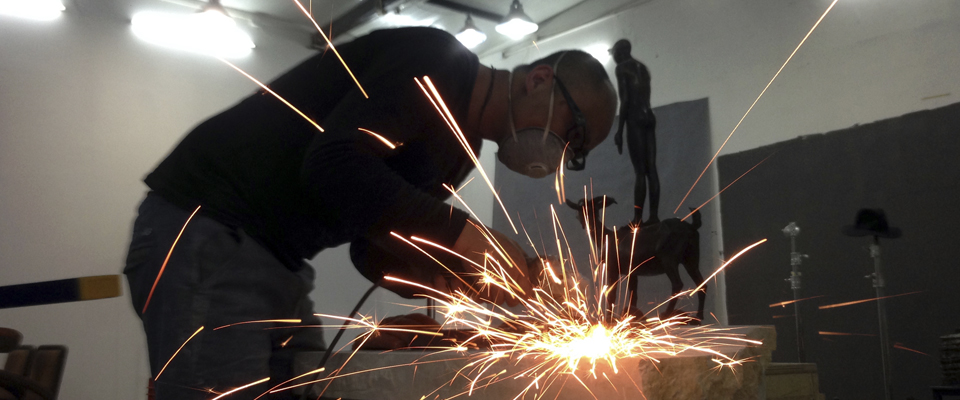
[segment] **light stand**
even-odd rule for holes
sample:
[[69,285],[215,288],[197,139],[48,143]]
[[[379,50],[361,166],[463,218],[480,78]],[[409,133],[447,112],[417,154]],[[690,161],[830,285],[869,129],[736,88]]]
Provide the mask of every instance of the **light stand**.
[[873,242],[870,246],[870,256],[874,261],[875,272],[864,277],[871,280],[876,291],[881,348],[881,352],[884,386],[884,400],[891,400],[891,362],[889,350],[890,346],[888,332],[887,318],[885,308],[884,292],[885,282],[881,270],[881,258],[880,253],[879,236],[873,235]]
[[800,234],[800,229],[795,222],[792,222],[781,231],[790,238],[791,244],[791,251],[790,255],[791,265],[791,273],[789,278],[784,280],[789,281],[793,294],[793,299],[798,356],[798,362],[804,363],[806,358],[803,337],[803,328],[799,305],[801,284],[801,274],[799,270],[802,258],[808,258],[808,255],[797,252],[796,247],[796,237]]

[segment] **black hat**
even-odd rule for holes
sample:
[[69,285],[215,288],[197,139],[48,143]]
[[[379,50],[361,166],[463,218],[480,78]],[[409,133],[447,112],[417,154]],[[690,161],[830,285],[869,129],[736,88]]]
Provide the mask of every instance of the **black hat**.
[[902,233],[901,229],[894,227],[889,227],[883,209],[862,209],[857,212],[855,224],[843,227],[842,231],[845,235],[855,237],[870,236],[874,236],[886,238],[896,238],[900,237]]

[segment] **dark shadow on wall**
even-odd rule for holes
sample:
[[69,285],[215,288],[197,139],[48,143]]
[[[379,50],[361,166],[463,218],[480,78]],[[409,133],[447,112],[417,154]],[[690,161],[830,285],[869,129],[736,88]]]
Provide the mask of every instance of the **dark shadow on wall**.
[[[887,300],[890,340],[900,348],[892,348],[893,399],[930,398],[930,386],[941,384],[938,337],[960,329],[960,212],[957,204],[960,197],[960,103],[828,133],[808,136],[719,158],[718,162],[721,188],[768,156],[777,153],[721,195],[724,246],[729,254],[764,237],[770,240],[730,266],[727,273],[728,303],[731,324],[768,324],[777,326],[778,348],[773,357],[776,362],[797,362],[797,351],[792,308],[768,307],[775,303],[793,299],[787,279],[790,271],[790,240],[780,231],[793,220],[802,229],[797,241],[799,251],[809,255],[801,267],[803,282],[801,297],[824,296],[799,303],[804,320],[807,360],[818,364],[822,393],[842,400],[883,398],[877,307],[874,302],[821,310],[819,306],[875,297],[871,281],[864,278],[874,270],[867,247],[871,239],[842,236],[841,227],[853,224],[858,208],[883,208],[891,225],[904,230],[900,239],[881,239],[883,267],[887,280],[887,295],[923,292]],[[855,336],[827,335],[819,332],[851,333]]]

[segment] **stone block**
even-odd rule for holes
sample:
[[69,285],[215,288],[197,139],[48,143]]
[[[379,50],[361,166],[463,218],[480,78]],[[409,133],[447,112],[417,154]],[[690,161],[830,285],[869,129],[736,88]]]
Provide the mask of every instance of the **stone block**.
[[[500,381],[487,386],[489,377],[478,380],[469,398],[478,400],[495,399],[512,399],[529,387],[528,394],[521,398],[570,399],[639,399],[658,400],[691,399],[732,400],[764,398],[764,367],[770,363],[770,355],[776,345],[774,328],[765,326],[731,327],[730,332],[763,341],[763,346],[724,346],[715,349],[722,353],[747,361],[742,364],[730,367],[720,367],[709,354],[690,351],[674,356],[659,357],[657,362],[638,358],[618,360],[616,372],[603,362],[598,363],[594,376],[581,371],[576,378],[569,374],[556,374],[553,379],[541,379],[531,386],[533,380],[528,377],[517,377],[521,372],[536,366],[540,361],[530,358],[519,360],[501,360],[485,371],[484,376],[497,375]],[[395,399],[400,400],[443,399],[466,394],[479,371],[469,364],[482,355],[477,350],[460,353],[400,350],[391,352],[371,351],[357,352],[333,381],[317,383],[313,394],[331,398],[358,399]],[[303,353],[298,356],[296,369],[301,373],[314,369],[322,353]],[[351,354],[344,352],[332,356],[327,366],[328,371],[343,365]]]

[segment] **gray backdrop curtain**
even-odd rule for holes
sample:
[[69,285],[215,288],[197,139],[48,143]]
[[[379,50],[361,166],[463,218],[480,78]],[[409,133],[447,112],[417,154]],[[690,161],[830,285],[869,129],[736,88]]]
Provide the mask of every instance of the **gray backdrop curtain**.
[[[883,208],[890,224],[904,230],[900,239],[880,239],[888,296],[916,291],[923,292],[887,300],[890,339],[900,348],[891,349],[893,366],[893,399],[930,398],[929,386],[940,384],[939,337],[960,328],[960,277],[958,261],[960,173],[960,103],[824,134],[808,136],[719,158],[720,185],[725,185],[772,153],[777,153],[721,195],[725,245],[729,252],[765,236],[771,240],[737,262],[727,271],[728,307],[732,324],[769,324],[777,326],[778,346],[773,359],[779,362],[796,362],[797,355],[792,308],[772,308],[768,305],[793,298],[788,284],[790,243],[780,230],[793,220],[802,229],[797,241],[800,251],[811,256],[802,263],[803,284],[801,297],[824,296],[799,303],[806,327],[804,336],[808,361],[818,363],[822,391],[828,398],[853,399],[882,399],[882,376],[876,302],[820,310],[819,306],[874,297],[871,280],[863,278],[874,270],[867,248],[872,239],[845,237],[840,228],[853,224],[859,208]],[[828,332],[846,333],[851,336],[832,335]]]

